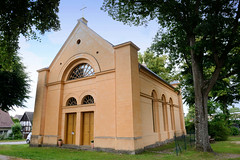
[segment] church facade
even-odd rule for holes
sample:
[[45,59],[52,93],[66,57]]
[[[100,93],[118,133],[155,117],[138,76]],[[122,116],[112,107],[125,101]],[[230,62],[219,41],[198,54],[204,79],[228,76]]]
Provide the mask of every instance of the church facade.
[[113,45],[102,38],[88,27],[85,19],[81,18],[53,61],[49,67],[38,70],[38,81],[33,123],[31,146],[56,146],[58,139],[62,139],[64,144],[76,146],[86,146],[94,142],[94,148],[101,150],[105,150],[134,153],[140,151],[146,147],[160,144],[173,138],[174,134],[180,135],[185,133],[185,128],[183,114],[182,98],[180,93],[171,85],[166,82],[150,70],[138,62],[138,52],[139,48],[131,42],[128,42],[117,45]]

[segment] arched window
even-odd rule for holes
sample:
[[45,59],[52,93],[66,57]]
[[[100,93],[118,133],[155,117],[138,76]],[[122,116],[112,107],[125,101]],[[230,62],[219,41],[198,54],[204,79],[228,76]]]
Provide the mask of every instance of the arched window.
[[171,98],[170,97],[170,102],[169,100],[170,106],[171,120],[171,124],[172,130],[175,130],[175,123],[174,110],[173,102]]
[[156,132],[157,132],[157,124],[158,126],[157,117],[158,113],[157,100],[157,95],[155,91],[152,91],[152,110],[153,124],[153,131]]
[[163,116],[164,127],[164,131],[167,131],[167,122],[168,124],[167,118],[168,120],[167,115],[167,110],[166,103],[166,99],[164,95],[162,95],[162,102]]
[[94,99],[91,95],[87,95],[83,98],[82,103],[83,104],[93,104],[94,103]]
[[72,97],[68,99],[66,105],[67,106],[72,106],[77,105],[77,100],[73,97]]
[[92,66],[86,63],[81,63],[83,64],[80,64],[73,69],[68,78],[68,80],[78,79],[81,78],[90,76],[94,75],[94,71],[92,67],[90,67]]

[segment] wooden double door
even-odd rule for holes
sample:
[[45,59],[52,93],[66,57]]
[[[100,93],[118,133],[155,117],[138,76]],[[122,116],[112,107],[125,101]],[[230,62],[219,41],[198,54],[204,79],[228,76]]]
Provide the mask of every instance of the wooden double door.
[[[94,137],[94,112],[83,112],[82,115],[82,122],[81,131],[82,129],[81,136],[81,145],[90,145],[90,144]],[[67,123],[66,132],[66,143],[69,144],[75,144],[76,134],[76,113],[70,113],[68,114],[67,115],[67,120],[66,125]]]

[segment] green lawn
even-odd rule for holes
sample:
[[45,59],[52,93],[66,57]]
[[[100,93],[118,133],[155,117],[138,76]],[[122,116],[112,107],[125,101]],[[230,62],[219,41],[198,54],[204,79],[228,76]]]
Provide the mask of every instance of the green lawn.
[[30,147],[27,145],[0,145],[0,154],[36,160],[64,160],[68,159],[75,160],[113,160],[117,159],[122,160],[145,160],[166,159],[173,160],[171,159],[182,160],[201,160],[208,159],[212,160],[219,159],[229,159],[231,158],[240,159],[240,144],[235,144],[231,141],[240,141],[240,137],[230,137],[228,141],[212,143],[212,147],[217,154],[209,153],[196,152],[193,148],[188,148],[188,150],[182,153],[178,157],[174,152],[174,142],[157,148],[147,150],[141,154],[135,155],[116,154],[103,152],[89,151],[85,151],[69,149],[53,148],[42,147],[36,148]]
[[0,140],[0,142],[14,142],[25,141],[27,139],[22,139],[18,140]]

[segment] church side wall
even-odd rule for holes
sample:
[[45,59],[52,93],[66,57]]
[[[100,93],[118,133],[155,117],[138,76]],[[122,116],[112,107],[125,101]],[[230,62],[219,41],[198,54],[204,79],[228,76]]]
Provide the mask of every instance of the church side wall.
[[[140,70],[140,80],[141,92],[141,96],[140,100],[141,100],[140,106],[142,111],[142,132],[143,136],[142,141],[142,145],[143,147],[155,144],[155,143],[165,141],[169,139],[173,139],[174,133],[179,134],[177,135],[181,134],[185,131],[185,127],[184,125],[184,130],[181,126],[181,119],[180,114],[182,114],[181,110],[182,104],[179,104],[179,96],[177,92],[174,92],[174,90],[168,86],[165,85],[159,82],[155,79],[143,71]],[[157,126],[159,130],[154,132],[153,116],[152,103],[152,94],[153,90],[157,93],[157,97],[158,117]],[[172,120],[171,116],[170,101],[170,97],[172,99],[173,105],[174,117]],[[166,107],[167,114],[164,115],[164,104]],[[166,103],[163,103],[162,96],[164,96],[166,100]],[[166,117],[164,119],[164,116],[168,116]]]

